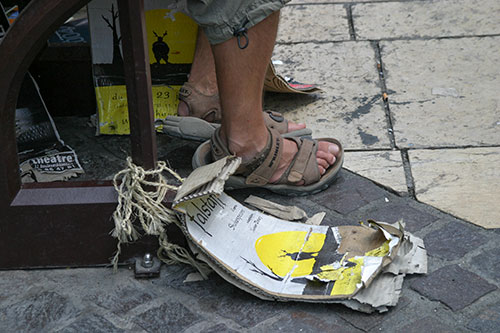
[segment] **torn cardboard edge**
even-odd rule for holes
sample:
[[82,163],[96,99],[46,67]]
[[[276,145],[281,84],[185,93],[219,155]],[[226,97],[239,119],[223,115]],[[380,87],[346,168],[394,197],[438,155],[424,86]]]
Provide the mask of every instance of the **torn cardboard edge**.
[[296,206],[286,206],[278,204],[269,200],[264,199],[256,196],[251,195],[246,199],[245,198],[244,203],[248,204],[266,213],[281,219],[292,221],[302,221],[306,224],[315,225],[320,225],[326,215],[326,212],[320,212],[315,214],[309,218],[305,211],[300,208]]
[[322,90],[313,84],[308,84],[302,83],[295,81],[291,78],[284,77],[278,74],[277,73],[275,68],[273,62],[270,62],[267,69],[264,84],[264,91],[270,92],[283,93],[310,94],[315,92],[319,92]]
[[271,300],[340,303],[363,312],[384,311],[398,302],[403,276],[410,273],[422,273],[426,271],[426,255],[421,240],[405,232],[401,226],[371,221],[373,229],[366,226],[347,226],[333,227],[301,224],[280,219],[248,209],[222,192],[224,181],[238,167],[240,160],[234,157],[228,157],[215,163],[198,169],[186,179],[175,198],[173,206],[182,222],[182,228],[194,252],[213,269],[228,281],[260,298]]

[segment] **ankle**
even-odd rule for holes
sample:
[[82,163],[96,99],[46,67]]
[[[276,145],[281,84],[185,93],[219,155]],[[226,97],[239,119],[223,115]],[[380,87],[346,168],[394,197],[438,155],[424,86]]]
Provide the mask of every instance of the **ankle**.
[[242,158],[242,162],[244,163],[252,159],[256,155],[263,151],[267,147],[270,136],[266,129],[265,135],[256,135],[242,136],[238,135],[229,137],[226,140],[229,151],[237,156]]

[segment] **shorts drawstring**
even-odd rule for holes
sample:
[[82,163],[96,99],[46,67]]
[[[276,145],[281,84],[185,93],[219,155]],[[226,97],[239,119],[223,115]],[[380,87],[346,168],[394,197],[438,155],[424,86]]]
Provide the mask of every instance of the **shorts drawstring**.
[[[249,42],[249,38],[247,34],[248,30],[245,26],[249,23],[248,19],[246,19],[242,26],[234,31],[233,34],[237,39],[238,46],[240,49],[244,49],[248,46]],[[244,38],[244,43],[242,46],[242,41]]]

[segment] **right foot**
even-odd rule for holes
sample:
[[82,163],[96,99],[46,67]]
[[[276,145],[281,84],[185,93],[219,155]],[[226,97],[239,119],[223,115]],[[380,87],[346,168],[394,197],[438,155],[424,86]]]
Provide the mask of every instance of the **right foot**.
[[[319,173],[321,176],[325,174],[328,168],[333,165],[340,156],[341,150],[339,146],[333,143],[326,141],[319,141],[316,155],[316,159]],[[298,151],[298,147],[294,140],[284,139],[282,155],[277,168],[269,180],[269,183],[275,183],[279,180],[289,167]],[[242,158],[243,163],[249,161],[263,150],[264,150],[268,140],[266,137],[266,141],[261,140],[260,142],[253,141],[250,146],[244,144],[233,144],[236,142],[229,140],[229,150],[236,155]],[[303,185],[303,180],[296,185]]]

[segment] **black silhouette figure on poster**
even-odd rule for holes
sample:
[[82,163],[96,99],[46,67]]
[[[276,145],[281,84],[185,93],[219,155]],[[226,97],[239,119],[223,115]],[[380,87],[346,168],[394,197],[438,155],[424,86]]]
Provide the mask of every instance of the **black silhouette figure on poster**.
[[164,60],[167,65],[168,63],[168,58],[170,50],[169,46],[167,44],[163,39],[167,34],[166,30],[163,35],[159,36],[156,32],[152,31],[158,40],[154,42],[152,46],[153,53],[157,64],[160,64],[162,59]]
[[121,35],[120,37],[118,36],[117,23],[117,19],[119,15],[114,9],[114,5],[112,5],[110,11],[112,19],[112,24],[103,14],[102,17],[105,22],[106,22],[108,27],[112,30],[113,36],[113,56],[112,65],[119,66],[123,66],[123,59],[121,53],[120,47]]

